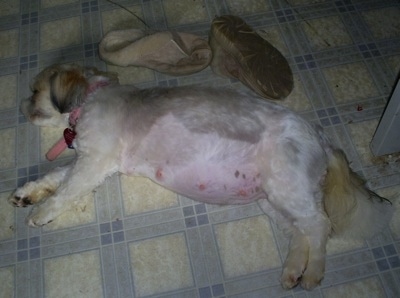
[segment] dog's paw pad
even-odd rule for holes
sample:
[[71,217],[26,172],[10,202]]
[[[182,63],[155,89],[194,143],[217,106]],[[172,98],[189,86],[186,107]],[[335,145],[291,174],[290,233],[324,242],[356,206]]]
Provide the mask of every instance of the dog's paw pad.
[[30,197],[25,196],[21,196],[17,194],[13,194],[8,200],[10,204],[16,207],[27,207],[28,205],[32,205],[32,201],[31,201]]

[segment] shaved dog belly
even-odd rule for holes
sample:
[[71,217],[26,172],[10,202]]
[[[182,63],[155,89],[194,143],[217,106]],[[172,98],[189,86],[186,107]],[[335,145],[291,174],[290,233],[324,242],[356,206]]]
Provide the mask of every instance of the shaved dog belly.
[[206,166],[202,165],[198,166],[195,165],[184,170],[176,176],[171,188],[176,189],[176,191],[196,200],[216,204],[246,204],[265,195],[261,188],[260,174],[254,169],[250,169],[246,167],[220,168],[210,165]]
[[255,166],[241,165],[243,166],[232,166],[220,165],[213,163],[195,162],[187,166],[176,168],[167,164],[157,166],[152,168],[147,166],[142,170],[145,170],[130,174],[146,176],[155,182],[173,191],[198,201],[215,204],[244,204],[267,196],[262,190],[261,185],[261,177]]

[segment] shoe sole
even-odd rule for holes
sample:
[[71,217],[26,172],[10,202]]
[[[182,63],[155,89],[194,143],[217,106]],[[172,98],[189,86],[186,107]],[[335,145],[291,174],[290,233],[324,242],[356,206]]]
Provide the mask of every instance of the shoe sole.
[[213,59],[211,63],[211,67],[217,74],[238,79],[261,96],[274,99],[282,99],[288,96],[293,88],[293,77],[291,69],[285,57],[273,46],[254,31],[245,21],[238,17],[228,15],[215,18],[212,23],[210,34],[210,45],[213,52]]

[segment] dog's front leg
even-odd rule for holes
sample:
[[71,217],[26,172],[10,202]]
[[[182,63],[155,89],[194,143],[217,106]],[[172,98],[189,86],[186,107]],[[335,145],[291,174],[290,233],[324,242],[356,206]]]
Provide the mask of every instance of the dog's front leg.
[[58,167],[49,172],[45,176],[40,179],[33,181],[28,182],[23,186],[19,188],[10,196],[8,200],[13,206],[18,207],[25,207],[28,205],[36,204],[43,199],[46,198],[56,192],[57,189],[65,178],[68,172],[71,168],[71,164],[62,167]]
[[117,171],[116,164],[111,159],[103,158],[97,158],[85,157],[80,157],[76,160],[71,169],[67,174],[64,180],[55,193],[42,203],[35,206],[27,219],[28,224],[33,227],[37,227],[42,226],[52,221],[62,213],[72,207],[74,203],[78,201],[82,196],[88,193],[101,183],[107,176],[112,174]]

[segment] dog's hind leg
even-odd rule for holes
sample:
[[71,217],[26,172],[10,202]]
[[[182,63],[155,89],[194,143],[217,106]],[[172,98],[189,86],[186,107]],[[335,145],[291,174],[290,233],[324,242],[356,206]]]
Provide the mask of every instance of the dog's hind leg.
[[284,264],[281,279],[281,283],[284,289],[288,289],[292,288],[297,285],[300,281],[307,266],[309,255],[309,244],[306,237],[297,229],[293,229],[292,236],[290,240],[289,251]]
[[307,266],[309,254],[309,243],[305,235],[298,230],[292,223],[292,222],[281,213],[272,207],[272,206],[267,199],[257,201],[260,207],[285,233],[291,237],[288,254],[284,263],[281,279],[282,288],[289,289],[295,287],[300,281]]
[[39,202],[43,199],[48,197],[54,193],[60,185],[64,179],[71,167],[69,163],[68,165],[62,167],[58,167],[52,170],[44,176],[36,181],[32,181],[28,182],[23,186],[15,190],[9,198],[8,200],[13,206],[18,207],[25,207],[29,205],[35,204]]
[[319,285],[324,276],[325,268],[326,246],[331,229],[330,222],[325,213],[321,211],[309,217],[297,220],[296,223],[300,230],[307,239],[309,247],[307,266],[301,279],[301,285],[305,290],[310,290]]
[[300,281],[307,266],[309,254],[309,244],[307,239],[304,234],[299,231],[293,224],[291,220],[286,217],[280,212],[273,207],[267,199],[258,200],[258,203],[262,210],[287,234],[291,237],[288,254],[284,263],[281,279],[282,288],[289,289],[295,287]]
[[115,163],[115,158],[100,157],[95,155],[95,157],[87,156],[83,157],[79,156],[67,173],[65,178],[54,194],[49,197],[42,203],[35,206],[27,219],[29,226],[36,227],[44,225],[52,221],[62,213],[72,207],[74,203],[78,201],[83,196],[91,191],[97,186],[103,182],[106,177],[116,172],[119,169]]
[[[288,255],[284,264],[283,272],[281,278],[281,283],[284,288],[291,288],[300,283],[304,289],[310,290],[319,284],[324,275],[325,265],[326,245],[330,231],[330,222],[323,210],[320,201],[320,192],[311,189],[307,191],[307,186],[303,184],[301,190],[300,188],[295,192],[289,188],[280,188],[277,192],[271,191],[268,197],[268,203],[259,201],[261,207],[268,205],[273,206],[272,219],[276,221],[278,225],[290,234],[291,238]],[[271,209],[267,210],[262,209],[269,215],[271,215]]]

